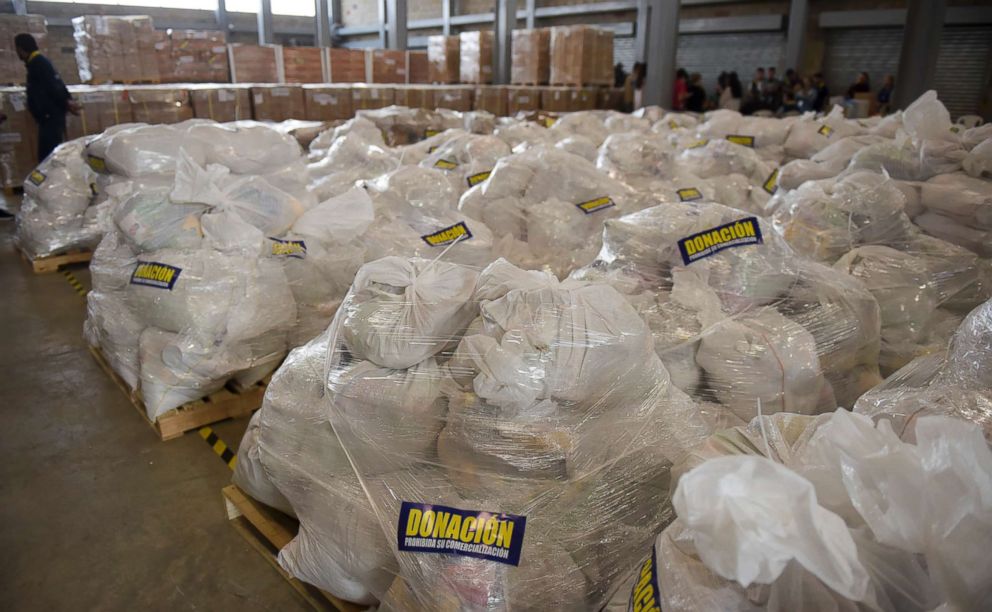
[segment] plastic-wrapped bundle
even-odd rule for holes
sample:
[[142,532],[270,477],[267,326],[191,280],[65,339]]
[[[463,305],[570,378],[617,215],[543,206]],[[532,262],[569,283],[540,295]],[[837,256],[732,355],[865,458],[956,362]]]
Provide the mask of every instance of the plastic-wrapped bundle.
[[980,178],[992,178],[992,137],[990,137],[971,149],[965,158],[962,162],[962,166],[965,172],[973,177]]
[[449,140],[440,145],[418,165],[428,168],[435,168],[443,172],[459,195],[468,189],[485,181],[489,176],[498,160],[511,154],[510,149],[505,142],[494,136],[466,134]]
[[354,133],[370,144],[385,148],[386,146],[381,130],[371,121],[362,117],[356,117],[341,125],[321,132],[311,142],[309,146],[309,161],[319,161],[325,157],[329,148],[340,138],[350,133]]
[[191,125],[186,131],[186,137],[200,142],[203,148],[205,163],[217,163],[229,168],[232,173],[237,174],[265,175],[287,166],[301,163],[302,150],[296,139],[291,135],[263,123],[251,121],[241,121],[227,124],[199,123]]
[[382,133],[387,145],[391,146],[404,145],[420,141],[427,137],[428,131],[434,129],[439,131],[444,128],[440,118],[430,111],[419,108],[409,108],[396,105],[378,109],[364,110],[358,111],[357,117],[372,122]]
[[203,142],[198,139],[188,138],[188,131],[196,125],[212,125],[213,122],[202,120],[190,120],[175,124],[131,124],[123,126],[116,130],[108,130],[87,144],[86,153],[87,162],[97,171],[131,178],[157,174],[169,174],[174,172],[181,148],[199,164],[205,164],[207,160]]
[[984,257],[992,257],[992,182],[957,173],[939,175],[920,185],[920,204],[926,213],[913,219],[916,224],[929,234],[966,248]]
[[618,133],[636,131],[647,131],[652,127],[652,123],[649,119],[642,117],[637,117],[627,113],[623,113],[615,111],[607,111],[603,120],[604,127],[611,133]]
[[61,145],[46,159],[34,169],[24,182],[24,197],[17,219],[16,240],[22,249],[35,256],[46,256],[73,249],[96,247],[102,231],[106,207],[92,207],[94,174],[84,160],[85,139],[77,139]]
[[588,160],[588,161],[595,162],[598,154],[598,150],[593,141],[584,136],[578,135],[571,135],[555,143],[555,147]]
[[352,188],[358,181],[374,178],[399,167],[400,161],[393,151],[380,144],[367,140],[359,130],[347,133],[334,141],[323,158],[308,165],[310,188],[320,200],[342,194]]
[[603,221],[628,211],[635,209],[638,205],[629,188],[600,172],[587,160],[551,147],[536,147],[500,160],[486,181],[463,193],[458,209],[469,217],[482,221],[497,237],[499,254],[524,267],[548,267],[557,275],[564,276],[571,270],[592,260],[599,248]]
[[554,145],[558,139],[557,134],[534,122],[513,120],[513,122],[496,128],[494,135],[502,140],[516,153],[528,148],[541,145]]
[[762,214],[768,205],[769,198],[775,191],[775,166],[759,157],[755,151],[745,146],[726,140],[710,140],[701,146],[691,146],[680,153],[677,158],[678,163],[684,172],[706,179],[713,179],[714,187],[723,190],[718,195],[719,201]]
[[832,146],[839,141],[864,131],[856,122],[845,119],[843,108],[839,106],[834,106],[828,115],[818,119],[814,113],[808,113],[793,123],[787,139],[784,142],[785,153],[792,159],[810,159],[817,153]]
[[462,190],[453,185],[445,171],[429,166],[402,166],[398,169],[366,182],[365,187],[375,202],[378,209],[387,209],[401,217],[418,216],[425,213],[438,214],[455,211]]
[[561,283],[547,273],[525,271],[499,260],[481,272],[440,261],[388,258],[364,266],[330,330],[324,410],[359,477],[394,555],[411,599],[422,609],[598,609],[637,560],[630,554],[653,537],[652,531],[671,520],[667,484],[669,467],[709,432],[689,399],[671,385],[641,318],[610,286],[574,281]]
[[606,223],[603,249],[595,263],[572,274],[575,278],[602,279],[624,293],[647,322],[655,339],[655,349],[677,384],[697,399],[719,401],[717,408],[745,421],[754,415],[759,399],[765,412],[792,411],[810,414],[853,404],[855,399],[878,382],[879,318],[877,302],[858,282],[843,274],[798,256],[766,222],[741,211],[703,200],[691,204],[662,204]]
[[577,135],[587,137],[595,146],[599,147],[611,132],[604,124],[604,113],[597,111],[580,111],[564,114],[550,127],[550,131],[558,138]]
[[859,135],[833,139],[832,143],[818,151],[808,159],[795,159],[782,166],[778,176],[778,186],[787,190],[798,188],[804,181],[824,179],[836,176],[844,171],[855,154],[863,148],[884,141],[881,137],[870,135]]
[[448,129],[415,143],[394,148],[394,152],[399,155],[400,160],[403,165],[417,165],[442,145],[453,139],[467,134],[466,130],[456,129]]
[[780,119],[748,116],[748,118],[735,111],[723,109],[706,113],[705,122],[698,124],[695,128],[698,137],[706,139],[725,139],[729,137],[748,138],[755,149],[765,149],[773,147],[780,147],[785,143],[794,122],[793,118]]
[[630,132],[610,135],[603,143],[595,160],[597,168],[607,173],[610,177],[623,182],[635,189],[646,190],[661,182],[673,180],[678,172],[675,160],[677,151],[665,139],[649,132],[645,133]]
[[631,591],[631,606],[647,603],[663,610],[874,610],[893,612],[945,609],[978,610],[992,606],[992,567],[986,551],[992,540],[992,454],[975,425],[945,416],[926,416],[917,421],[915,443],[900,441],[886,422],[874,427],[870,419],[841,410],[814,419],[784,415],[756,419],[748,427],[719,433],[708,441],[696,466],[680,477],[673,500],[679,518],[659,536]]
[[920,417],[930,415],[948,415],[971,421],[980,427],[987,441],[992,445],[992,300],[975,308],[964,320],[948,342],[946,350],[917,358],[860,398],[855,406],[855,412],[880,420],[889,421],[895,432],[904,440],[915,441],[915,427]]

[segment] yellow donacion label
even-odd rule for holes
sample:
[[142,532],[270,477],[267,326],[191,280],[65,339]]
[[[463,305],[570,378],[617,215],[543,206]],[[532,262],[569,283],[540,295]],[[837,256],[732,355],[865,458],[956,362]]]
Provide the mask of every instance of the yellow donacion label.
[[181,273],[182,269],[174,266],[157,262],[143,261],[139,261],[131,276],[130,283],[137,285],[143,285],[156,288],[172,290]]
[[93,155],[88,155],[86,160],[88,164],[94,171],[102,173],[106,171],[106,163],[104,159],[100,157]]
[[578,203],[575,205],[586,214],[590,214],[607,208],[615,206],[615,204],[609,196],[604,196],[587,201]]
[[762,188],[769,194],[773,195],[777,192],[778,187],[777,183],[780,169],[776,168],[763,183]]
[[306,243],[302,240],[282,240],[274,238],[269,238],[272,242],[271,249],[272,256],[280,256],[291,257],[301,259],[305,258],[307,252]]
[[465,240],[469,239],[473,236],[466,223],[463,221],[435,232],[421,237],[429,246],[444,246],[452,244],[457,241]]
[[702,193],[696,188],[685,188],[677,190],[677,194],[682,202],[686,202],[698,200],[703,198]]
[[656,554],[652,549],[652,556],[644,562],[639,573],[637,582],[632,589],[628,607],[628,612],[661,612],[659,601],[660,591],[659,591],[656,568]]
[[704,147],[708,144],[709,140],[707,139],[702,139],[689,144],[685,149],[692,149]]
[[472,187],[488,179],[492,171],[485,171],[478,173],[474,174],[467,177],[467,182],[469,187]]
[[834,130],[829,125],[825,124],[818,129],[818,134],[822,135],[829,138],[832,134]]
[[952,126],[950,129],[951,132],[956,134],[960,132],[960,128],[957,126]]
[[30,182],[37,186],[41,186],[41,185],[47,178],[45,174],[38,170],[33,170],[28,178]]
[[725,138],[730,142],[747,147],[754,148],[754,136],[740,135],[729,135]]
[[452,161],[443,159],[438,159],[435,163],[433,167],[446,170],[451,170],[457,168],[458,164]]
[[429,155],[435,152],[439,147],[436,145],[429,147],[427,152],[428,154]]
[[557,118],[551,117],[546,117],[544,121],[545,125],[545,127],[549,128],[553,126],[557,121]]
[[673,129],[677,129],[680,127],[676,121],[671,119],[668,123],[669,128],[675,130]]
[[435,129],[426,129],[425,132],[425,138],[429,138],[436,135],[440,133],[440,131]]

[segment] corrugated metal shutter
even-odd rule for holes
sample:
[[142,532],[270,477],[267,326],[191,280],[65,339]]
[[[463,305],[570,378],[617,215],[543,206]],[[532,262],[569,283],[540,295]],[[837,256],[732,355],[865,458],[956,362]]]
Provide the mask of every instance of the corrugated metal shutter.
[[[992,26],[946,26],[942,34],[935,79],[935,87],[940,98],[954,117],[966,114],[977,113],[983,91],[989,75],[989,63],[992,56]],[[903,35],[902,28],[862,28],[858,29],[835,29],[828,32],[824,66],[824,74],[833,95],[843,95],[861,70],[869,73],[873,90],[877,90],[886,74],[897,74]]]
[[992,26],[947,26],[943,30],[935,77],[935,86],[939,97],[954,117],[967,114],[977,114],[985,85],[988,81],[992,51]]
[[710,96],[715,91],[717,78],[721,72],[737,71],[742,83],[746,88],[757,67],[779,66],[784,60],[785,36],[784,32],[748,32],[746,33],[686,34],[680,35],[678,42],[677,65],[690,73],[699,72],[702,76],[702,84]]
[[614,37],[614,65],[618,62],[623,64],[624,70],[630,74],[635,60],[635,39],[631,37]]

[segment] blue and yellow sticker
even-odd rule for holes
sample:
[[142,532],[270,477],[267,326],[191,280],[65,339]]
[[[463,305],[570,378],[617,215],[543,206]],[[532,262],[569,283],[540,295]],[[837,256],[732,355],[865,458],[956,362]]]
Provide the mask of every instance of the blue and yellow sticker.
[[473,187],[478,184],[483,182],[489,178],[491,171],[486,171],[467,176],[467,182],[469,187]]
[[421,236],[421,237],[429,246],[446,246],[452,244],[457,241],[467,240],[473,237],[473,236],[466,223],[463,221],[433,233]]
[[823,124],[817,131],[817,133],[824,136],[828,138],[833,134],[833,128],[826,124]]
[[100,173],[104,173],[107,171],[105,159],[91,154],[87,154],[86,160],[89,166],[96,172]]
[[754,148],[755,144],[754,140],[755,136],[745,135],[727,135],[726,140],[733,143],[751,148]]
[[36,186],[41,186],[44,182],[47,177],[44,173],[38,170],[33,170],[27,179]]
[[692,187],[679,189],[676,192],[679,197],[681,202],[689,202],[699,200],[703,198],[702,194],[697,188]]
[[709,143],[709,139],[701,139],[691,143],[684,148],[689,149],[693,149],[705,147]]
[[272,237],[268,239],[272,241],[271,250],[271,255],[276,256],[291,257],[299,259],[305,259],[307,251],[305,241],[301,240],[283,240]]
[[777,192],[778,186],[779,169],[777,167],[766,179],[763,183],[762,187],[765,191],[771,195],[773,195]]
[[426,504],[403,501],[401,505],[397,529],[399,551],[450,554],[477,558],[515,566],[519,566],[526,524],[526,517],[512,514],[460,509],[441,505]]
[[607,208],[615,206],[615,204],[610,197],[604,196],[583,202],[577,203],[576,206],[586,214],[591,214]]
[[652,555],[642,565],[629,599],[628,612],[661,612],[660,601],[660,591],[657,576],[657,562],[655,550],[652,546]]
[[747,217],[691,235],[678,241],[678,245],[684,265],[688,265],[701,259],[714,255],[723,250],[730,248],[762,243],[763,239],[757,217]]
[[130,278],[130,283],[136,285],[140,285],[163,289],[172,290],[181,273],[182,269],[171,265],[150,261],[138,261],[137,265]]
[[435,162],[434,167],[445,170],[451,170],[457,168],[458,164],[452,161],[444,159],[439,159]]

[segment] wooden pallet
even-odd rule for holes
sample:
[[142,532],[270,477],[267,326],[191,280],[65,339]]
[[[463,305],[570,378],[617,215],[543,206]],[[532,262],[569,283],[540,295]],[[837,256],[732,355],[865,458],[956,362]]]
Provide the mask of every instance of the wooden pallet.
[[259,382],[246,389],[231,389],[225,388],[197,400],[192,401],[161,415],[154,421],[148,418],[146,408],[139,392],[130,388],[126,382],[114,371],[100,349],[90,346],[90,352],[99,365],[118,386],[141,416],[158,435],[164,441],[181,437],[184,433],[225,419],[249,416],[261,406],[268,379]]
[[86,250],[76,250],[63,254],[41,257],[35,257],[21,249],[18,249],[22,257],[31,266],[34,274],[43,274],[54,273],[60,268],[67,265],[78,263],[88,263],[92,257],[92,251]]
[[294,578],[279,565],[277,559],[278,552],[295,536],[299,528],[297,521],[279,511],[258,502],[247,495],[235,485],[230,485],[222,489],[228,520],[253,548],[261,554],[315,610],[343,612],[358,612],[369,607],[344,601],[322,590]]

